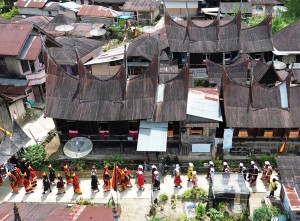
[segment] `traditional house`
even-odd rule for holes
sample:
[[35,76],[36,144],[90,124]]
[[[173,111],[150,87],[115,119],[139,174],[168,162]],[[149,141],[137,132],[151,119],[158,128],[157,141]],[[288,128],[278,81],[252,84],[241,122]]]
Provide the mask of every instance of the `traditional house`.
[[294,150],[299,147],[299,106],[299,87],[291,84],[291,72],[285,79],[281,80],[277,74],[269,65],[266,67],[259,63],[253,69],[250,85],[245,85],[233,80],[225,69],[222,70],[222,81],[225,119],[226,123],[226,127],[234,129],[233,136],[233,147],[232,151],[238,151],[243,150],[244,153],[252,152],[253,153],[276,153],[281,145],[287,141],[287,148]]
[[126,0],[90,0],[92,1],[94,5],[98,5],[113,9],[113,10],[120,11],[121,11],[120,7],[121,7],[125,4]]
[[83,5],[80,9],[77,15],[81,20],[82,22],[89,23],[99,23],[107,25],[105,26],[110,26],[116,22],[118,16],[122,15],[121,14],[120,12],[102,6],[90,5]]
[[138,24],[142,23],[143,24],[149,25],[156,21],[156,18],[159,16],[160,12],[160,7],[161,3],[160,1],[152,0],[129,0],[131,1],[126,1],[126,2],[122,8],[121,7],[122,11],[131,12],[134,14],[134,20],[136,20]]
[[19,11],[19,14],[26,15],[40,15],[49,16],[49,15],[48,11],[44,11],[43,9],[47,2],[47,0],[34,1],[30,0],[19,0],[15,3],[15,7],[17,7]]
[[91,39],[81,38],[61,37],[57,37],[55,40],[62,45],[62,47],[52,48],[50,51],[51,56],[55,59],[56,63],[60,65],[67,73],[74,76],[78,74],[77,71],[77,66],[76,49],[78,54],[78,55],[82,62],[87,62],[92,59],[98,55],[102,52],[102,46],[105,42]]
[[281,156],[276,159],[277,167],[279,171],[280,175],[280,181],[281,187],[280,198],[283,204],[284,209],[288,215],[291,221],[296,221],[300,219],[300,188],[299,181],[300,172],[299,170],[300,166],[299,161],[300,163],[300,156]]
[[253,8],[252,11],[252,15],[258,16],[262,16],[272,14],[273,12],[273,7],[277,5],[283,5],[283,2],[280,0],[250,0],[251,3]]
[[[39,29],[35,26],[31,24],[11,23],[6,24],[0,24],[0,76],[3,78],[18,78],[25,79],[29,81],[28,85],[33,87],[29,89],[23,94],[27,94],[31,100],[35,101],[35,99],[39,100],[43,99],[43,85],[45,82],[46,75],[45,73],[44,64],[40,34],[41,32],[44,36],[44,32]],[[51,37],[46,35],[45,40],[47,44],[51,43],[53,45],[60,45],[54,41]],[[12,36],[18,36],[18,38],[12,38]]]

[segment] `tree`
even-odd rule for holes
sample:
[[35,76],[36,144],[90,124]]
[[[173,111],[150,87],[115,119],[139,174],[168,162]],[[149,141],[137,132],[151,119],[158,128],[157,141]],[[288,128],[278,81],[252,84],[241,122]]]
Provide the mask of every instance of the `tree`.
[[287,9],[287,10],[284,14],[283,12],[283,16],[287,18],[291,18],[295,20],[300,18],[300,0],[286,0],[285,5],[285,6]]
[[262,206],[262,207],[255,209],[253,213],[253,217],[252,220],[255,221],[257,220],[262,221],[269,221],[273,219],[271,218],[278,217],[276,216],[280,215],[280,210],[276,207],[272,206],[270,207],[266,206]]

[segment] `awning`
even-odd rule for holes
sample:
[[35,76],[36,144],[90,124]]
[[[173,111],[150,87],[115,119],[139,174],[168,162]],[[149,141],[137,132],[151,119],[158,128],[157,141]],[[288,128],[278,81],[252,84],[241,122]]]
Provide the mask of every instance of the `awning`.
[[166,152],[167,142],[167,137],[168,123],[166,122],[156,122],[140,121],[140,126],[138,140],[137,147],[137,151],[147,151],[162,152]]

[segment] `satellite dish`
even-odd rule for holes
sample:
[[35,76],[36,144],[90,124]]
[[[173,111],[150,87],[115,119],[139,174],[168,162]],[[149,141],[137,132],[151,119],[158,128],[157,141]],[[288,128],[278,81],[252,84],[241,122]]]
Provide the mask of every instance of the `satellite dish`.
[[101,28],[97,29],[94,29],[90,31],[90,34],[93,36],[101,36],[105,34],[106,32],[106,30],[104,29],[99,29]]
[[156,28],[153,26],[144,26],[142,29],[143,32],[146,33],[152,33],[156,31]]
[[54,30],[62,32],[67,32],[72,30],[75,28],[71,25],[60,25],[54,28],[56,29]]
[[286,64],[280,61],[274,61],[273,64],[275,69],[278,70],[282,70],[286,68],[288,66]]
[[68,141],[65,145],[63,149],[65,155],[71,158],[79,158],[83,157],[87,155],[91,152],[93,148],[93,144],[91,140],[87,138],[83,137],[77,137]]

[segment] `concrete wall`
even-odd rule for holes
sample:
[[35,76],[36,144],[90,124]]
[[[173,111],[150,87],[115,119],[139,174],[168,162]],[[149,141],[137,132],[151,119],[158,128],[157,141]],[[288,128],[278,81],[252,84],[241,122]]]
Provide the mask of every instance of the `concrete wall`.
[[25,91],[28,96],[27,99],[27,101],[31,100],[35,102],[35,97],[34,92],[32,86],[28,86],[30,87],[27,87]]
[[12,118],[13,120],[15,115],[17,119],[18,119],[22,117],[26,114],[26,112],[23,101],[22,99],[19,100],[9,105],[9,111],[11,116],[11,120]]
[[98,76],[109,75],[111,76],[116,74],[120,68],[120,65],[112,66],[109,65],[109,63],[104,63],[100,64],[97,64],[91,65],[92,73],[93,75]]

